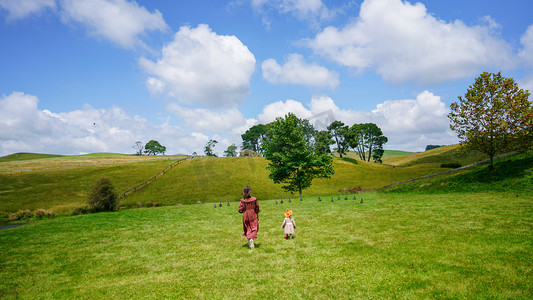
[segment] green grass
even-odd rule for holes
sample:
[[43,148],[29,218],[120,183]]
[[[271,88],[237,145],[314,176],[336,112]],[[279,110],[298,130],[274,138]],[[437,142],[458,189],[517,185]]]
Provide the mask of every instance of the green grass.
[[[453,193],[449,194],[372,193],[359,195],[365,202],[347,200],[317,202],[315,197],[281,205],[260,199],[260,228],[255,251],[247,249],[236,204],[214,208],[209,204],[123,210],[118,212],[67,217],[37,222],[0,232],[0,297],[6,299],[67,298],[231,298],[299,298],[332,299],[346,298],[403,299],[452,298],[469,299],[529,299],[533,297],[533,196],[504,193]],[[293,210],[297,227],[294,240],[284,240],[281,226],[286,208]]]
[[487,165],[480,166],[468,172],[462,172],[453,176],[440,177],[433,180],[425,180],[393,187],[388,189],[389,191],[404,192],[442,193],[457,192],[476,192],[491,191],[506,192],[520,194],[533,194],[533,150],[527,153],[521,154],[495,161],[494,170],[490,171]]

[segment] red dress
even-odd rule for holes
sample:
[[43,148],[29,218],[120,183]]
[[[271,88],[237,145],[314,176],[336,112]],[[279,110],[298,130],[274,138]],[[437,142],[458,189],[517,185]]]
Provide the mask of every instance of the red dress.
[[260,212],[258,202],[255,196],[247,199],[240,199],[239,208],[239,213],[243,213],[243,226],[244,232],[243,236],[249,239],[257,239],[258,223],[258,218],[257,214]]

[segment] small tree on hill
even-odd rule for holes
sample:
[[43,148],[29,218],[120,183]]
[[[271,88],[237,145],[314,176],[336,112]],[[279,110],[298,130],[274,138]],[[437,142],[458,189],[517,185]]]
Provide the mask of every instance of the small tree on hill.
[[144,146],[141,141],[137,141],[134,146],[132,146],[136,151],[136,155],[141,155],[143,154]]
[[229,157],[236,157],[237,155],[237,146],[235,144],[231,144],[233,145],[228,146],[227,150],[224,151],[224,156]]
[[334,139],[337,145],[337,150],[341,159],[343,156],[344,151],[345,153],[346,139],[346,135],[348,132],[348,126],[345,126],[344,122],[338,121],[333,121],[327,128],[329,132],[332,136]]
[[166,147],[162,146],[158,141],[154,140],[150,140],[145,146],[144,148],[146,149],[143,151],[149,155],[152,154],[152,155],[156,155],[159,153],[164,154],[166,151]]
[[489,156],[490,161],[489,170],[493,169],[493,159],[495,155],[511,150],[525,151],[532,145],[533,137],[533,104],[528,98],[530,93],[519,88],[513,79],[503,77],[500,72],[496,74],[483,72],[468,89],[464,97],[459,96],[459,103],[451,103],[451,112],[448,116],[451,122],[450,128],[456,132],[463,146],[473,150],[477,150]]
[[206,143],[205,149],[204,147],[204,152],[206,156],[215,156],[216,158],[216,154],[213,153],[213,149],[214,147],[218,142],[218,141],[211,139]]
[[265,158],[270,162],[267,168],[271,172],[269,176],[275,183],[286,183],[282,188],[290,192],[298,191],[301,200],[302,198],[302,190],[311,186],[311,183],[314,178],[330,178],[334,173],[331,156],[324,154],[318,154],[307,144],[304,133],[302,121],[293,114],[289,113],[283,118],[277,118],[270,126],[268,134],[269,138],[263,145]]
[[108,211],[115,211],[119,203],[118,197],[111,182],[109,178],[102,177],[92,186],[89,194],[87,203],[90,210],[95,212]]
[[388,140],[388,138],[384,136],[380,128],[375,123],[365,123],[363,124],[355,124],[351,126],[347,135],[347,144],[353,148],[357,153],[361,160],[366,161],[370,161],[371,157],[376,162],[382,162],[381,158],[384,153],[383,146]]

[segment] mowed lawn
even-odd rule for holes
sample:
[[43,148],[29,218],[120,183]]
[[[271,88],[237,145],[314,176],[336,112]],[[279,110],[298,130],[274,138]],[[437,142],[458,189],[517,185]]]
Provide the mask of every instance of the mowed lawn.
[[[532,299],[533,292],[533,196],[504,193],[460,193],[452,194],[370,193],[357,195],[357,201],[325,197],[321,203],[315,197],[281,204],[260,199],[260,227],[256,250],[249,250],[243,237],[241,218],[235,202],[214,208],[212,203],[123,210],[116,212],[66,217],[36,222],[16,228],[0,231],[0,298],[40,298],[295,298],[338,299],[347,298],[402,299],[425,298],[493,298]],[[294,240],[284,240],[281,225],[286,207],[293,210],[297,227]]]

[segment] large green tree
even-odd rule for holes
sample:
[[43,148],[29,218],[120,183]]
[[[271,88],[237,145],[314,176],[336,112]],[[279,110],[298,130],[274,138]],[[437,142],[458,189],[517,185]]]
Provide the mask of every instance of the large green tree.
[[242,141],[242,149],[248,149],[256,152],[262,154],[263,150],[261,146],[267,134],[268,130],[268,125],[260,124],[253,126],[249,129],[243,134],[241,135]]
[[364,123],[362,124],[355,124],[351,126],[347,135],[347,144],[355,150],[361,160],[368,161],[372,158],[376,162],[381,162],[381,158],[384,152],[383,146],[388,140],[388,138],[384,136],[381,129],[375,123]]
[[269,138],[263,144],[265,158],[270,162],[267,168],[271,172],[269,176],[276,184],[283,183],[282,189],[293,192],[299,191],[300,201],[302,198],[302,190],[311,186],[311,183],[314,178],[330,178],[334,173],[331,156],[324,154],[317,154],[307,142],[304,133],[304,128],[303,121],[290,112],[283,118],[277,118],[270,126],[268,133]]
[[156,155],[159,153],[164,154],[166,151],[166,147],[161,145],[158,141],[154,140],[150,140],[144,147],[144,153],[147,153],[148,155],[153,154],[151,155]]
[[330,131],[322,130],[324,131],[319,131],[316,133],[314,147],[316,153],[324,154],[325,153],[331,153],[330,146],[331,145],[335,143],[332,139],[332,135],[328,132]]
[[348,126],[346,126],[343,122],[335,120],[327,128],[330,134],[331,134],[335,141],[337,145],[337,150],[339,154],[340,157],[342,158],[344,151],[345,153],[345,148],[347,145],[346,136],[348,133]]
[[489,170],[493,169],[493,159],[495,155],[512,150],[524,151],[531,147],[533,139],[533,104],[529,99],[530,93],[526,90],[519,89],[515,81],[511,78],[505,78],[500,72],[495,74],[485,72],[480,75],[468,89],[464,97],[459,96],[459,102],[450,104],[451,111],[448,116],[451,122],[450,128],[456,132],[460,140],[461,145],[469,149],[477,150],[489,156],[490,161]]

